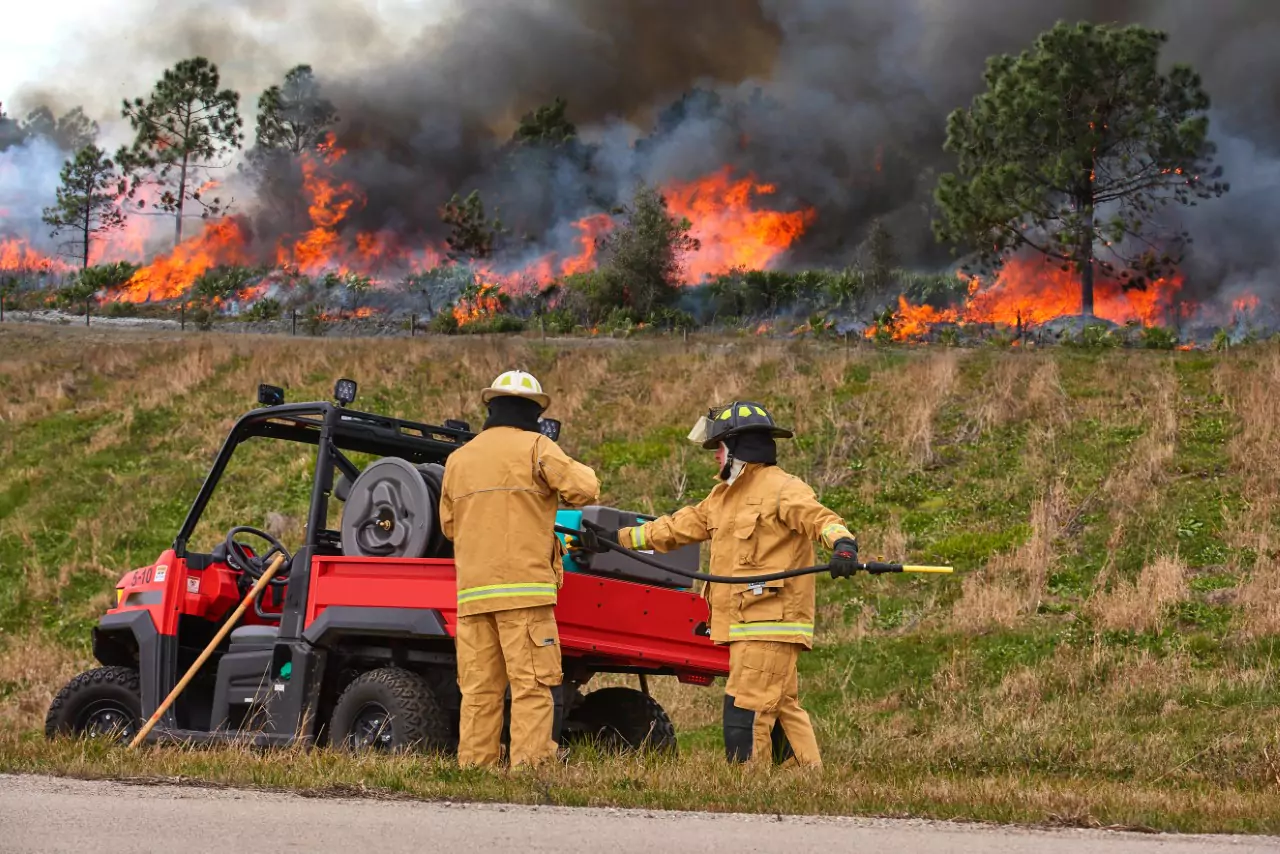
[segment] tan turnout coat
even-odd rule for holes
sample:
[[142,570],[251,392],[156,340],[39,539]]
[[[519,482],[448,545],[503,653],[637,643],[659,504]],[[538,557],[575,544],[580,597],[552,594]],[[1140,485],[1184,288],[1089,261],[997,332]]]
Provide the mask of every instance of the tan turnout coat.
[[[633,528],[624,528],[618,533],[622,545],[665,552],[687,544],[711,540],[711,574],[736,576],[761,575],[815,564],[814,541],[820,540],[829,548],[841,537],[852,537],[840,516],[819,503],[811,487],[778,467],[748,463],[733,484],[719,483],[702,502]],[[758,585],[709,583],[705,593],[711,614],[710,627],[712,640],[719,643],[743,640],[786,641],[812,648],[815,606],[815,578],[812,574]]]
[[563,547],[554,532],[555,514],[560,504],[578,508],[598,500],[599,482],[593,470],[567,456],[554,441],[539,433],[508,427],[487,428],[447,459],[440,505],[440,521],[444,535],[454,542],[459,616],[554,604],[563,581]]

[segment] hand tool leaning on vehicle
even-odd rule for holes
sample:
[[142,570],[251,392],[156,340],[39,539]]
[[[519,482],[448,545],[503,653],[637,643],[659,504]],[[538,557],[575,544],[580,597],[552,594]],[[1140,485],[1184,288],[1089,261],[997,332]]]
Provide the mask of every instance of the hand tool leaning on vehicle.
[[[711,574],[691,573],[692,577],[718,582],[707,587],[711,639],[730,646],[730,669],[723,709],[725,750],[728,761],[779,761],[789,753],[798,765],[821,766],[820,753],[810,719],[798,700],[798,653],[813,648],[816,572],[829,570],[833,577],[847,577],[862,569],[874,573],[896,571],[949,572],[950,568],[858,563],[858,543],[837,514],[820,504],[810,486],[776,466],[776,438],[792,438],[793,432],[778,427],[763,406],[749,401],[736,401],[701,418],[688,438],[708,450],[716,448],[720,482],[702,502],[638,526],[612,531],[585,524],[579,546],[592,552],[612,548],[665,552],[692,543],[711,540]],[[814,540],[820,540],[834,552],[830,564],[814,567]],[[786,741],[776,738],[775,724],[780,724]]]
[[554,607],[563,579],[561,544],[552,532],[558,502],[581,507],[598,499],[599,483],[593,470],[569,457],[539,429],[538,418],[550,401],[533,375],[520,371],[507,371],[481,394],[490,414],[480,434],[451,455],[443,480],[439,514],[443,533],[454,543],[458,586],[456,648],[461,704],[458,759],[461,766],[498,764],[505,688],[511,684],[510,765],[537,764],[555,756],[553,687],[562,683],[562,666]]

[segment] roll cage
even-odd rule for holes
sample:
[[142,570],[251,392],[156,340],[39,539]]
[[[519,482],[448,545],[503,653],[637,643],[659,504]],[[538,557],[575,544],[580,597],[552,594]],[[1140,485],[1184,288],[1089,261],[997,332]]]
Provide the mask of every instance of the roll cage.
[[304,548],[321,546],[327,523],[329,502],[333,489],[335,467],[352,481],[359,475],[359,469],[343,452],[401,457],[414,464],[443,463],[449,454],[476,436],[464,422],[449,422],[448,426],[433,425],[348,409],[340,405],[322,401],[265,406],[247,413],[236,422],[220,449],[173,542],[176,557],[186,559],[188,543],[232,457],[240,445],[254,438],[276,439],[315,446],[317,450]]

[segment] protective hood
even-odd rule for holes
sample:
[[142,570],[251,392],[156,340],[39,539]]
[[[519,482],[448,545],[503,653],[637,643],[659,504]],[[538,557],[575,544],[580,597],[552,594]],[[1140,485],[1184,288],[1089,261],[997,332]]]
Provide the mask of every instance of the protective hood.
[[533,432],[540,432],[538,422],[542,409],[538,402],[528,398],[504,395],[492,398],[488,404],[489,415],[482,429],[497,427],[510,427]]

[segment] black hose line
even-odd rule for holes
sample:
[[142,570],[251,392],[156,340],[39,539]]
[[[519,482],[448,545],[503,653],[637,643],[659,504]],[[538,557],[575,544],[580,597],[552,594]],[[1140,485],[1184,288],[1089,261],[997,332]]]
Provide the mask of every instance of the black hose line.
[[[756,584],[830,571],[831,564],[824,564],[753,576],[725,576],[706,573],[689,571],[667,565],[644,554],[608,540],[600,540],[608,548],[647,565],[682,577],[714,583]],[[904,571],[904,564],[870,562],[857,564],[857,569],[872,574],[878,574]],[[554,531],[570,536],[582,537],[583,531],[557,525]]]

